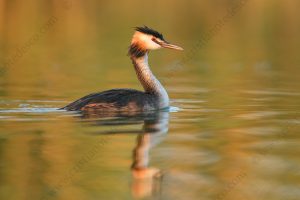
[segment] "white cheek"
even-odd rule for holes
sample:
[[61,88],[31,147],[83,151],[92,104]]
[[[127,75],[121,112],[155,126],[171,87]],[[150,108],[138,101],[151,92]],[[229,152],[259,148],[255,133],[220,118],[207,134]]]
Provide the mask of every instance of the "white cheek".
[[153,50],[162,48],[161,47],[161,46],[151,40],[151,42],[150,40],[148,44],[147,42],[147,48]]
[[152,36],[147,35],[143,35],[141,39],[142,39],[147,49],[153,50],[158,49],[159,49],[162,47],[156,43],[152,41]]

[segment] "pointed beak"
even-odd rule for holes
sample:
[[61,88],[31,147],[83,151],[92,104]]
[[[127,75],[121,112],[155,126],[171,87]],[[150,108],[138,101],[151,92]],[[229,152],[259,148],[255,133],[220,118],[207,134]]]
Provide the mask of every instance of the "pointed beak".
[[185,50],[183,48],[173,44],[171,44],[165,41],[163,41],[160,45],[164,48],[174,49],[175,50],[181,50],[179,51]]

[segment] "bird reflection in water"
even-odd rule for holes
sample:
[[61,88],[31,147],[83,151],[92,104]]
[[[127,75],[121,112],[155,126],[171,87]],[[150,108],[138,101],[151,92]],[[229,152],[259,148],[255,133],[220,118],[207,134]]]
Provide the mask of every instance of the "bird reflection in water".
[[115,134],[122,134],[126,133],[130,134],[135,133],[137,134],[137,140],[136,145],[133,150],[133,159],[131,167],[132,179],[131,188],[132,194],[134,198],[142,198],[159,195],[161,190],[161,186],[163,175],[162,171],[158,168],[149,166],[149,156],[150,150],[158,144],[162,142],[168,131],[169,117],[169,111],[154,111],[156,112],[140,113],[114,114],[110,113],[109,115],[103,113],[99,114],[93,113],[83,113],[83,118],[97,118],[97,125],[105,126],[106,125],[123,126],[121,125],[143,124],[143,129],[138,131],[132,130],[133,131],[114,129],[104,133]]

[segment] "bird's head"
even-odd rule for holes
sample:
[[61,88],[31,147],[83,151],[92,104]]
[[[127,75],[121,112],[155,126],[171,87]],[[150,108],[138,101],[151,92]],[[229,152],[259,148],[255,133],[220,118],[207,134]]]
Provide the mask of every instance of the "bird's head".
[[138,57],[144,56],[149,50],[153,50],[162,48],[166,48],[178,50],[182,50],[184,49],[180,47],[170,43],[165,40],[162,34],[146,26],[142,27],[137,27],[135,28],[135,32],[132,39],[130,48],[129,49],[129,55],[133,56]]

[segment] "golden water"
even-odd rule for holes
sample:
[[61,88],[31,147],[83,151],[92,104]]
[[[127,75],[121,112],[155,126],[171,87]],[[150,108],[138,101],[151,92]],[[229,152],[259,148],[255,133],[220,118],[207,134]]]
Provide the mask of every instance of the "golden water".
[[[0,6],[0,199],[205,199],[210,200],[241,199],[300,200],[299,148],[300,108],[300,58],[300,29],[299,4],[295,1],[248,0],[237,6],[240,1],[157,1],[145,2],[136,0],[115,2],[95,1],[55,1],[41,2],[36,0],[19,2],[2,0]],[[165,86],[171,99],[171,112],[151,113],[147,115],[127,118],[85,118],[78,114],[56,110],[62,106],[89,93],[112,88],[134,88],[141,89],[130,61],[126,55],[133,27],[145,24],[162,32],[167,40],[185,48],[184,53],[164,49],[150,54],[150,63],[154,72]],[[135,170],[132,166],[140,166],[144,170]]]

